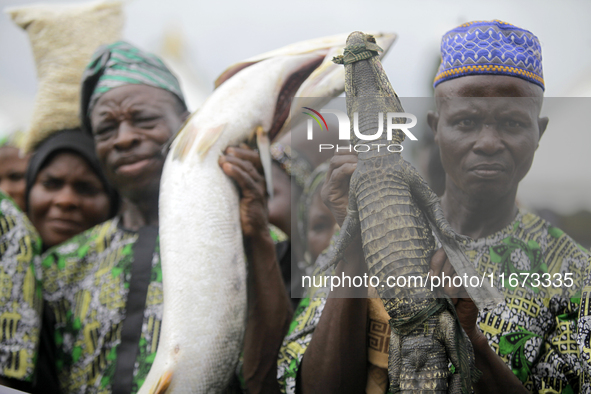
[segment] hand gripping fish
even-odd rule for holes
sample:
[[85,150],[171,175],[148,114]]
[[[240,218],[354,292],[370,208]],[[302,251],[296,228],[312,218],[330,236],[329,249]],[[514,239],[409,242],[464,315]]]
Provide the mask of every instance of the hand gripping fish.
[[[219,166],[218,159],[225,148],[256,136],[258,141],[266,174],[270,174],[269,141],[282,129],[289,112],[289,103],[296,90],[321,97],[326,96],[325,102],[344,91],[344,78],[332,78],[342,72],[342,68],[332,64],[326,55],[344,47],[346,37],[342,35],[327,39],[315,40],[250,61],[246,67],[243,62],[227,70],[218,81],[218,87],[198,112],[191,116],[171,145],[162,175],[160,198],[160,240],[163,276],[163,321],[156,358],[139,393],[218,393],[226,389],[233,375],[242,346],[246,315],[246,270],[239,214],[239,196],[235,187]],[[388,48],[395,38],[390,34],[379,35],[380,42]]]
[[[456,318],[454,308],[450,301],[436,297],[428,288],[410,285],[413,277],[427,278],[435,243],[432,231],[437,235],[458,275],[478,275],[458,244],[468,239],[453,230],[443,215],[438,198],[430,189],[416,170],[398,154],[379,147],[402,143],[405,134],[400,130],[392,130],[392,141],[380,136],[371,143],[372,150],[358,153],[358,163],[350,182],[348,213],[338,238],[325,255],[321,255],[317,264],[330,267],[341,260],[350,240],[361,232],[363,250],[370,275],[378,277],[383,285],[376,288],[390,317],[391,335],[389,358],[390,391],[406,393],[469,393],[476,374],[471,346]],[[383,128],[383,117],[388,113],[404,113],[403,109],[376,55],[381,50],[372,36],[355,31],[348,37],[344,55],[334,60],[345,65],[346,79],[347,110],[352,126],[354,145],[360,141],[356,134],[374,135]],[[480,309],[493,308],[503,297],[490,287],[466,289]],[[408,287],[390,287],[385,285],[388,276],[407,278]],[[448,358],[459,373],[449,376]],[[403,119],[397,119],[397,124],[405,123]]]

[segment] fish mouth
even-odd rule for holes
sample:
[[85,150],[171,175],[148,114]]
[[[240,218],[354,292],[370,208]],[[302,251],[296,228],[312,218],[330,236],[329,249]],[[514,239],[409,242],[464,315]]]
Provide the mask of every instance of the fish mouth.
[[293,73],[287,78],[278,95],[273,118],[272,125],[268,133],[270,139],[273,140],[283,128],[283,126],[289,115],[291,107],[291,101],[302,84],[322,63],[326,54],[326,50],[324,53],[319,53],[318,57],[313,58],[309,61],[303,64],[297,71]]
[[[330,48],[316,50],[313,54],[318,54],[309,61],[305,63],[295,72],[290,75],[285,81],[278,95],[271,128],[268,132],[269,138],[272,140],[276,138],[280,131],[284,130],[283,126],[289,115],[291,105],[291,101],[298,91],[300,87],[313,72],[321,66]],[[260,61],[246,61],[228,69],[218,77],[215,82],[215,87],[218,87],[233,76],[242,70],[259,62]],[[297,54],[292,56],[298,56]]]

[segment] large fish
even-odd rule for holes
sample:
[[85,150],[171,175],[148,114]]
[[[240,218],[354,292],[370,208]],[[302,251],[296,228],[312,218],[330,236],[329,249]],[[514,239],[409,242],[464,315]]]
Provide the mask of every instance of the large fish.
[[[241,350],[246,318],[246,270],[239,214],[239,196],[235,187],[219,166],[218,159],[225,148],[257,136],[264,166],[269,167],[268,143],[283,127],[289,113],[291,98],[298,89],[317,96],[327,96],[325,102],[344,91],[344,78],[331,78],[331,74],[342,72],[338,67],[332,67],[331,59],[334,52],[342,53],[347,36],[301,43],[296,47],[256,59],[238,70],[229,69],[218,87],[199,110],[190,118],[171,145],[162,175],[160,198],[160,241],[164,291],[163,320],[157,355],[140,393],[214,393],[223,391],[231,380]],[[394,39],[393,35],[377,35],[384,48],[390,47]],[[331,82],[318,83],[328,77]]]

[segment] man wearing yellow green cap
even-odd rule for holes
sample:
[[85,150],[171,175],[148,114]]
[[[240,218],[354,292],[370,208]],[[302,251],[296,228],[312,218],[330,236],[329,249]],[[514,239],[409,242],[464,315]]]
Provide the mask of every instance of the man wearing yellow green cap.
[[[136,393],[145,380],[156,354],[162,318],[162,276],[158,232],[158,203],[160,180],[166,155],[162,150],[182,125],[188,114],[178,81],[160,59],[125,42],[117,42],[98,49],[85,71],[82,83],[81,112],[83,128],[94,137],[97,155],[107,178],[121,196],[121,208],[115,217],[48,251],[42,263],[44,298],[55,319],[52,329],[56,347],[56,363],[62,391],[70,393]],[[258,153],[246,148],[229,148],[220,160],[223,171],[235,181],[241,190],[240,210],[243,233],[252,250],[249,271],[250,279],[264,274],[265,280],[249,281],[249,307],[243,354],[243,382],[236,381],[230,389],[239,390],[241,385],[255,392],[267,392],[277,387],[275,371],[276,355],[289,320],[290,306],[275,256],[274,246],[268,230],[265,185]]]
[[[528,171],[549,119],[540,117],[544,86],[540,42],[531,32],[501,21],[468,22],[444,34],[441,46],[442,62],[434,81],[437,109],[428,119],[441,153],[442,164],[446,172],[446,188],[440,202],[446,218],[456,231],[474,239],[465,246],[466,254],[480,274],[493,275],[506,300],[492,311],[479,312],[462,288],[444,288],[454,302],[459,320],[474,349],[476,365],[483,375],[472,387],[477,393],[507,393],[512,392],[567,393],[590,392],[591,386],[589,359],[591,331],[588,270],[590,255],[565,233],[539,217],[518,208],[515,202],[518,185]],[[354,389],[368,393],[398,392],[401,387],[389,387],[386,362],[378,354],[388,351],[389,328],[379,318],[380,312],[371,301],[362,298],[350,299],[331,297],[328,289],[316,289],[312,297],[303,299],[280,352],[279,375],[283,392],[341,392]],[[322,194],[325,201],[341,225],[348,203],[348,181],[355,168],[357,156],[336,155],[331,161]],[[530,282],[530,292],[497,279],[511,275],[572,277],[571,287],[557,286],[550,290]],[[336,270],[349,270],[347,275],[363,275],[366,269],[359,243],[346,252],[348,265],[341,264]],[[455,274],[442,249],[431,260],[431,276]],[[582,294],[570,289],[582,289]]]

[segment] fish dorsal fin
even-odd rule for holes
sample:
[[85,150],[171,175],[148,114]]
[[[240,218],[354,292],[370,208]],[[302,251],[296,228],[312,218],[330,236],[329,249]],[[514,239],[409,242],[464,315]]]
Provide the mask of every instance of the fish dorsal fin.
[[188,154],[192,146],[199,131],[193,122],[188,122],[181,130],[177,136],[175,140],[176,143],[174,148],[173,155],[173,159],[183,161]]
[[226,123],[216,126],[205,129],[200,132],[198,141],[196,143],[196,149],[199,156],[203,157],[215,143],[219,138],[222,134],[226,126]]
[[173,159],[183,161],[187,156],[195,144],[196,152],[199,156],[203,157],[216,142],[224,131],[226,124],[204,128],[198,126],[193,122],[189,122],[179,133],[175,141],[175,145],[173,155]]

